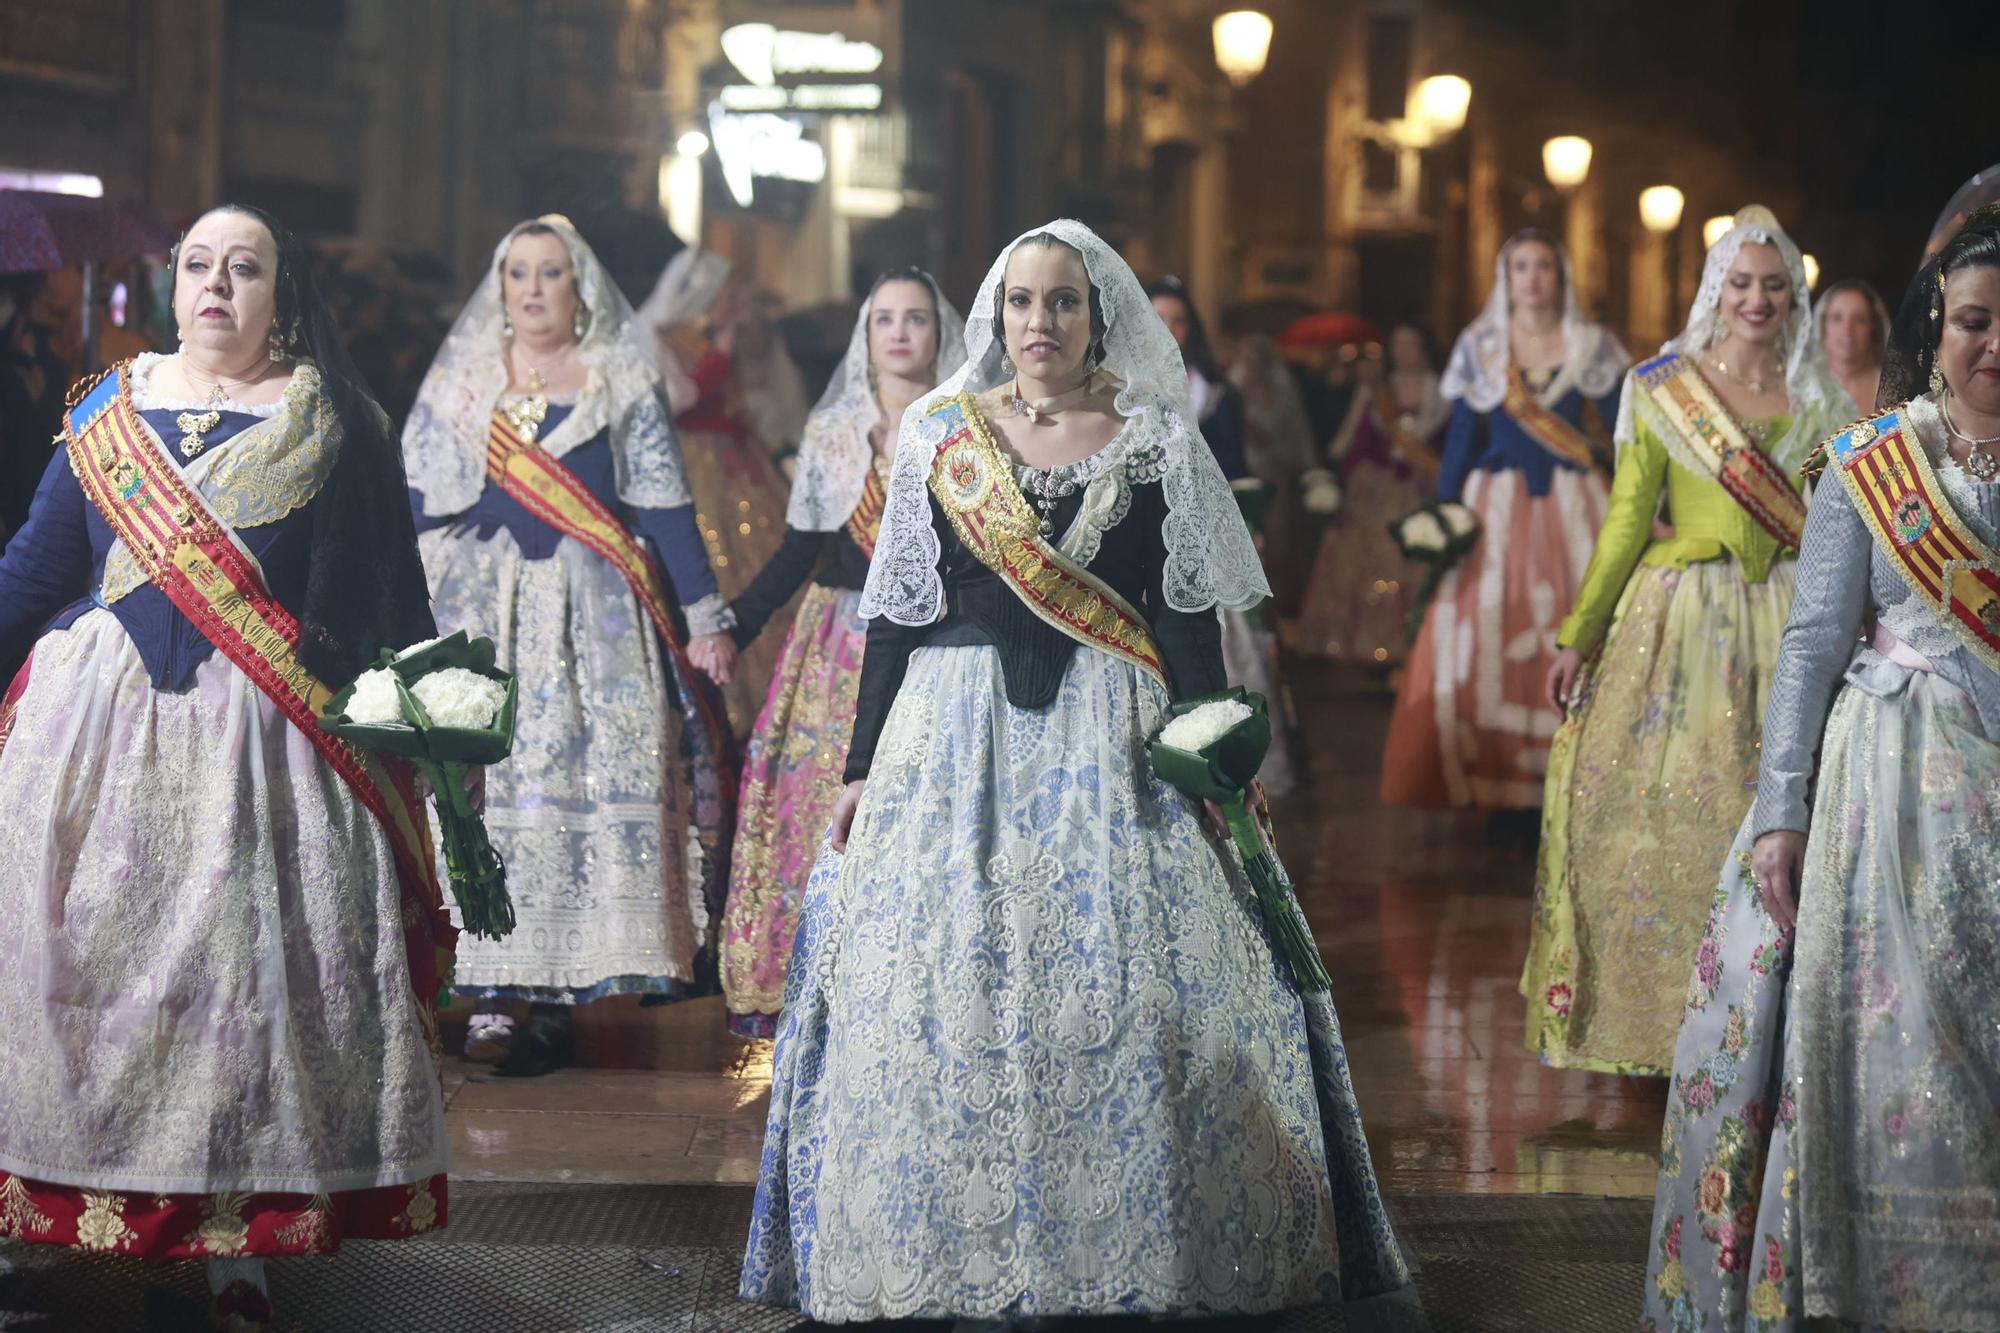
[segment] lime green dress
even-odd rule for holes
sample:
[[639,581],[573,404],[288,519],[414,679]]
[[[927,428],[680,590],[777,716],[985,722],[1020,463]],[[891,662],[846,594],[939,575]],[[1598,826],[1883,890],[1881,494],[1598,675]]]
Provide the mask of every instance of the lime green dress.
[[[1559,630],[1557,643],[1596,658],[1577,706],[1556,734],[1547,775],[1532,938],[1520,985],[1527,1004],[1527,1045],[1551,1065],[1625,1074],[1665,1075],[1671,1066],[1683,1000],[1716,874],[1750,799],[1766,695],[1792,598],[1794,555],[1712,480],[1675,461],[1666,418],[1635,399],[1634,439],[1621,450],[1610,502],[1576,605]],[[1840,424],[1836,412],[1748,423],[1776,464],[1792,477],[1810,448]],[[1675,533],[1665,539],[1652,535],[1663,497]]]

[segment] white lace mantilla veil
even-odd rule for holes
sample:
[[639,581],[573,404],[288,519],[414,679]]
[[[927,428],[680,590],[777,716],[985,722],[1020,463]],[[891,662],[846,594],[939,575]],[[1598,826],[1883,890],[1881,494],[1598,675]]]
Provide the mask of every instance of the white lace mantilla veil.
[[643,331],[661,332],[702,316],[721,294],[733,267],[727,258],[690,245],[677,253],[668,261],[654,287],[637,309],[638,327]]
[[691,502],[657,364],[627,337],[633,311],[588,246],[565,217],[548,215],[513,226],[496,246],[492,263],[447,336],[423,382],[402,436],[407,483],[422,493],[424,514],[438,518],[463,512],[478,500],[486,484],[486,443],[492,414],[507,385],[500,269],[509,245],[527,226],[550,227],[566,244],[588,319],[578,353],[587,369],[587,384],[568,417],[539,441],[558,457],[609,425],[620,500],[640,508],[674,508]]
[[1165,600],[1177,611],[1194,612],[1213,606],[1244,609],[1270,595],[1269,584],[1232,492],[1201,434],[1189,404],[1187,376],[1179,350],[1130,266],[1084,223],[1064,218],[1018,236],[996,259],[976,292],[965,333],[968,360],[960,370],[909,409],[902,424],[882,526],[861,601],[860,614],[914,626],[932,623],[944,613],[939,540],[931,521],[927,480],[943,427],[930,408],[964,391],[985,392],[1013,379],[1000,368],[1004,349],[997,331],[996,297],[1010,256],[1024,241],[1050,235],[1080,252],[1105,323],[1102,370],[1119,383],[1114,406],[1128,425],[1109,447],[1159,456],[1168,512],[1163,524]]
[[[1507,260],[1514,247],[1526,239],[1547,243],[1540,235],[1517,234],[1503,245],[1495,261],[1495,280],[1484,310],[1458,335],[1439,386],[1446,401],[1464,400],[1475,412],[1490,412],[1499,406],[1506,394],[1511,353],[1509,334],[1510,303],[1507,292]],[[1591,398],[1601,398],[1617,388],[1632,360],[1624,347],[1607,328],[1586,318],[1579,302],[1569,256],[1560,244],[1553,245],[1562,267],[1564,360],[1552,382],[1536,396],[1549,407],[1575,387]]]
[[[1769,209],[1752,203],[1735,213],[1732,227],[1708,250],[1699,286],[1684,331],[1662,345],[1661,353],[1674,352],[1693,361],[1717,340],[1719,306],[1728,271],[1744,243],[1770,244],[1779,251],[1792,284],[1792,306],[1778,337],[1784,350],[1785,380],[1793,420],[1783,437],[1763,442],[1766,449],[1781,467],[1796,464],[1828,434],[1858,414],[1845,389],[1833,375],[1813,326],[1802,253]],[[1621,450],[1636,439],[1635,412],[1644,410],[1634,392],[1623,394],[1613,439]],[[1675,459],[1701,476],[1705,471],[1697,461],[1678,458],[1678,434],[1649,422]]]
[[[880,403],[871,384],[868,327],[872,297],[860,309],[847,351],[807,421],[798,453],[786,519],[788,526],[801,531],[835,531],[846,525],[862,495],[874,455],[869,435],[883,418]],[[920,270],[894,274],[891,280],[920,277],[934,296],[937,348],[931,380],[934,386],[957,372],[967,361],[962,318],[941,292],[933,276]]]

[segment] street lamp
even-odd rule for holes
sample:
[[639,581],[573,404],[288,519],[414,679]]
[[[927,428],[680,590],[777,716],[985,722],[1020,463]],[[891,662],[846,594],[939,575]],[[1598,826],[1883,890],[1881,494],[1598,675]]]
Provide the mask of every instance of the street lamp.
[[1570,190],[1582,185],[1588,176],[1593,152],[1592,145],[1588,139],[1574,135],[1563,135],[1549,138],[1542,147],[1542,158],[1546,177],[1558,190]]
[[1641,221],[1648,231],[1662,234],[1673,231],[1680,223],[1685,203],[1683,192],[1670,185],[1655,185],[1645,189],[1640,193],[1638,202]]
[[676,143],[676,150],[681,157],[696,158],[707,152],[710,146],[710,141],[707,135],[699,129],[689,129],[681,134]]
[[1816,290],[1820,275],[1820,264],[1812,253],[1805,253],[1801,256],[1807,288],[1809,292]]
[[1213,20],[1212,33],[1216,64],[1235,86],[1242,87],[1254,80],[1265,69],[1273,32],[1273,22],[1267,15],[1255,10],[1244,9],[1226,12]]
[[1447,74],[1427,77],[1418,84],[1415,93],[1415,117],[1432,143],[1448,137],[1464,127],[1472,93],[1470,82],[1460,76]]
[[1703,223],[1702,236],[1704,249],[1712,249],[1719,241],[1734,225],[1733,215],[1717,215],[1709,218]]

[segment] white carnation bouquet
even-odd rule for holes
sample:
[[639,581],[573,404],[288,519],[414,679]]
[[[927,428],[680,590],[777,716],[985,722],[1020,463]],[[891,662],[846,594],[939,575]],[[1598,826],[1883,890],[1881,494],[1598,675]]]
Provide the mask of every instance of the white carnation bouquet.
[[1345,502],[1344,491],[1334,471],[1324,467],[1313,467],[1300,474],[1301,502],[1307,512],[1319,518],[1331,518],[1337,516]]
[[1430,504],[1389,525],[1390,534],[1405,557],[1428,566],[1428,571],[1416,597],[1411,612],[1410,631],[1413,640],[1428,604],[1443,576],[1476,545],[1481,534],[1481,526],[1472,511],[1461,503],[1447,501]]
[[1190,796],[1215,802],[1222,811],[1243,863],[1277,953],[1285,958],[1301,991],[1327,991],[1331,986],[1290,881],[1277,856],[1270,826],[1251,813],[1247,796],[1272,740],[1266,699],[1235,686],[1222,692],[1180,702],[1172,706],[1170,718],[1148,747],[1154,775]]
[[513,930],[514,916],[506,888],[505,868],[465,787],[469,768],[500,762],[512,752],[518,689],[513,676],[494,667],[495,651],[490,638],[471,639],[462,631],[396,651],[382,649],[378,666],[364,672],[323,706],[318,725],[357,746],[407,759],[426,777],[433,791],[450,882],[466,930],[498,940]]

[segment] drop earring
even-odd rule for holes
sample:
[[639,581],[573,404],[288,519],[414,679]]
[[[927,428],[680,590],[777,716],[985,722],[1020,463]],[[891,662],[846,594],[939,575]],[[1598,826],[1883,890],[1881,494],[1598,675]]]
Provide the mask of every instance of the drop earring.
[[1009,354],[1003,350],[1000,364],[1003,374],[1011,377],[1017,372]]
[[511,342],[515,335],[515,331],[508,316],[503,314],[501,334],[504,341]]
[[576,341],[581,342],[585,335],[589,322],[589,316],[587,308],[579,304],[573,319],[573,332]]
[[1948,387],[1943,375],[1941,364],[1934,360],[1928,378],[1928,388],[1931,393],[1941,398],[1947,393]]

